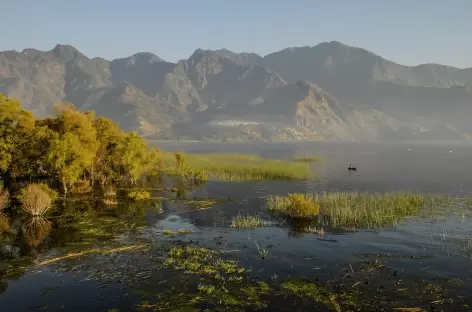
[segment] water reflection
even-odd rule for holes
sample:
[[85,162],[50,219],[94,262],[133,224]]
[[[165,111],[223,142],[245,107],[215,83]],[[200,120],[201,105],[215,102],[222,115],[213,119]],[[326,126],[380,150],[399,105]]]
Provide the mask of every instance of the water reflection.
[[24,224],[23,227],[23,236],[26,242],[30,247],[34,248],[38,247],[41,242],[46,238],[52,229],[52,225],[50,221],[41,216],[30,217]]

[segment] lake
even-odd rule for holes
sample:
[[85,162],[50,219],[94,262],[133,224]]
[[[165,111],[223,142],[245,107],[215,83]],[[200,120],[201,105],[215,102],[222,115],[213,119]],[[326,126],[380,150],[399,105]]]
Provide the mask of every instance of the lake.
[[[186,200],[172,200],[173,192],[155,192],[154,196],[162,196],[158,203],[132,207],[120,205],[112,210],[97,203],[82,203],[79,199],[62,203],[64,210],[87,212],[86,217],[61,217],[44,236],[26,244],[23,238],[26,220],[11,220],[14,235],[0,239],[2,262],[0,269],[0,307],[6,311],[137,311],[202,311],[206,309],[226,311],[340,311],[469,311],[472,299],[472,250],[471,221],[472,211],[465,200],[456,206],[429,216],[413,216],[396,225],[378,229],[352,229],[326,226],[321,234],[309,224],[280,219],[267,212],[265,198],[271,195],[286,195],[292,192],[330,192],[353,191],[376,193],[395,191],[409,191],[462,199],[472,195],[472,145],[452,142],[412,142],[390,143],[339,142],[265,143],[178,143],[165,142],[157,144],[165,150],[192,153],[241,153],[256,154],[264,158],[291,159],[298,155],[321,155],[325,160],[311,164],[316,178],[306,181],[207,182],[184,190]],[[224,282],[225,296],[233,295],[223,306],[202,305],[192,309],[180,303],[195,300],[195,293],[211,296],[218,292],[207,285],[212,278],[197,279],[193,267],[175,260],[188,274],[181,274],[163,264],[171,249],[177,246],[204,247],[222,252],[222,259],[216,262],[226,274]],[[88,233],[76,225],[94,221],[89,216],[116,218],[139,224],[129,231],[119,232],[120,226],[105,218],[103,233]],[[231,220],[237,215],[258,215],[266,221],[266,227],[244,230],[231,228]],[[234,261],[247,272],[248,285],[235,287],[225,261]],[[207,209],[189,209],[188,201],[215,198],[216,204]],[[134,245],[132,252],[89,252],[91,248],[117,248]],[[42,261],[70,253],[78,253],[89,250],[82,254],[43,265]],[[263,282],[274,290],[267,293],[260,289],[252,294],[254,284]],[[357,167],[356,173],[346,170],[351,163]],[[109,238],[108,231],[115,231],[121,234]],[[181,235],[175,233],[183,229],[189,230]],[[170,185],[174,183],[171,179],[164,182]]]

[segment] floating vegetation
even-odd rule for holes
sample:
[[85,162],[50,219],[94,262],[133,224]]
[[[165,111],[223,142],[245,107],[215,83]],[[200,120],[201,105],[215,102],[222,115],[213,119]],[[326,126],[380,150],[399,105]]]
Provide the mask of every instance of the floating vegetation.
[[300,156],[296,156],[294,159],[294,161],[301,162],[309,162],[307,163],[318,162],[323,161],[323,157],[319,156],[301,155]]
[[40,216],[44,214],[51,209],[53,201],[57,196],[57,192],[51,189],[45,184],[30,184],[26,187],[21,189],[18,198],[22,204],[22,207],[24,211],[33,216]]
[[189,228],[181,228],[175,231],[174,231],[170,229],[164,229],[162,232],[163,235],[171,237],[173,236],[180,235],[186,235],[191,234],[194,232]]
[[193,234],[192,233],[194,232],[189,228],[181,228],[179,229],[175,232],[179,235]]
[[266,226],[265,225],[265,221],[259,216],[252,216],[246,215],[248,216],[242,215],[238,215],[234,217],[233,216],[231,227],[239,229],[249,229]]
[[128,193],[128,197],[132,200],[137,201],[146,200],[151,198],[151,194],[147,191],[141,190],[133,190]]
[[[309,164],[292,161],[287,161],[271,159],[265,159],[252,155],[224,154],[186,154],[185,163],[193,170],[200,170],[207,178],[218,180],[235,180],[239,181],[262,180],[300,180],[313,178]],[[173,168],[172,166],[174,154],[164,153],[165,172],[169,175],[181,175],[183,168],[179,161]]]
[[65,255],[45,260],[38,263],[37,266],[43,266],[51,264],[62,260],[80,257],[86,255],[95,253],[100,254],[107,254],[128,251],[134,251],[148,248],[151,246],[148,244],[136,244],[134,245],[126,246],[115,248],[95,248],[73,253],[69,253]]
[[222,260],[220,252],[215,251],[204,248],[193,248],[188,246],[183,248],[177,247],[171,249],[164,266],[179,270],[183,270],[187,273],[196,274],[213,278],[219,280],[237,281],[242,280],[245,269],[238,266],[238,262],[231,260]]
[[267,208],[272,212],[290,217],[314,218],[317,217],[321,223],[329,223],[333,226],[357,228],[379,228],[388,225],[395,225],[404,218],[418,213],[426,202],[426,198],[422,195],[406,193],[396,193],[374,194],[351,192],[341,192],[339,193],[303,194],[290,194],[286,197],[282,196],[272,196],[267,198],[266,203]]
[[74,234],[74,241],[78,243],[94,243],[98,241],[112,239],[125,232],[134,229],[142,223],[141,216],[138,216],[138,219],[134,218],[121,218],[105,215],[98,215],[90,213],[76,213],[71,215],[63,216],[56,221],[63,223],[62,228]]
[[216,204],[222,202],[223,200],[214,199],[204,198],[206,199],[202,199],[186,200],[185,202],[188,207],[195,210],[199,210],[208,209],[212,207]]

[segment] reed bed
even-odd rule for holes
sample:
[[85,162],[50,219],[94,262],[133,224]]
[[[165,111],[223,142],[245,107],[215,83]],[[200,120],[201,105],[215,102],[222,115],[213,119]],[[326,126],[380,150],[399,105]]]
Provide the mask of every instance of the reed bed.
[[[418,194],[399,192],[379,194],[375,194],[352,192],[338,192],[334,193],[306,194],[290,194],[287,196],[271,196],[266,199],[266,205],[269,211],[292,218],[316,218],[323,223],[328,223],[335,227],[364,228],[380,228],[387,225],[396,225],[398,222],[406,217],[418,214],[425,205],[427,199],[423,196]],[[319,207],[319,210],[313,209],[310,214],[307,209],[299,206],[307,205],[306,202],[310,202],[315,207]],[[297,201],[293,198],[303,198],[303,201]],[[297,211],[302,211],[298,215]]]
[[294,157],[294,161],[301,162],[306,162],[310,163],[315,162],[319,162],[323,161],[323,157],[319,156],[301,155]]
[[[271,159],[265,159],[252,155],[226,154],[187,154],[186,158],[189,168],[200,172],[211,179],[218,180],[231,180],[240,181],[263,180],[302,180],[312,178],[312,174],[309,164],[300,162]],[[169,175],[178,175],[179,171],[175,163],[175,157],[170,153],[164,153],[164,163],[165,173]]]
[[265,226],[265,222],[261,217],[257,216],[253,216],[237,215],[232,220],[232,222],[231,227],[239,229],[250,229]]

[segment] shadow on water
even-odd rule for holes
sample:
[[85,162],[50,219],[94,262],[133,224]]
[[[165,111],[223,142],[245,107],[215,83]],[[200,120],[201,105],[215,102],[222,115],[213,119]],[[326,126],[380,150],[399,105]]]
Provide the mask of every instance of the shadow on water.
[[[394,307],[468,311],[472,293],[471,272],[472,241],[468,235],[472,224],[468,208],[456,214],[440,213],[425,217],[413,216],[395,225],[374,229],[352,229],[332,226],[329,221],[284,219],[270,214],[265,206],[265,197],[296,192],[349,191],[381,192],[410,189],[426,193],[446,193],[464,196],[472,189],[472,179],[463,173],[472,154],[472,147],[456,147],[454,155],[443,155],[439,146],[415,146],[416,157],[402,145],[341,145],[337,143],[313,143],[313,145],[267,144],[226,144],[227,152],[254,152],[266,157],[292,159],[295,154],[322,154],[326,161],[311,164],[321,178],[310,181],[209,182],[201,186],[190,186],[178,180],[159,181],[159,190],[151,190],[152,200],[131,201],[126,198],[127,189],[107,191],[94,200],[70,199],[60,201],[50,216],[29,218],[15,213],[3,224],[0,239],[0,305],[12,311],[44,310],[91,311],[105,311],[116,308],[120,311],[134,311],[138,305],[142,310],[154,311],[153,301],[175,303],[179,294],[190,303],[198,294],[213,302],[196,310],[220,308],[210,299],[213,285],[229,290],[226,295],[217,294],[234,305],[224,311],[280,311],[305,310],[315,302],[320,303],[319,310],[337,310],[337,304],[343,305],[342,311],[378,311],[378,303],[388,310]],[[167,260],[171,249],[185,246],[222,251],[223,258],[215,261],[222,271],[232,266],[225,259],[237,260],[239,266],[246,269],[253,288],[256,281],[266,281],[270,287],[270,292],[257,288],[258,295],[252,297],[244,287],[244,298],[255,298],[249,306],[242,305],[238,298],[245,282],[238,280],[237,291],[233,292],[234,282],[222,273],[224,283],[217,279],[184,273],[177,268],[178,258],[170,270]],[[250,230],[231,227],[236,216],[257,217],[261,225]],[[221,145],[178,145],[192,152],[221,152]],[[446,171],[429,172],[430,166],[444,167],[445,162],[450,166]],[[351,174],[345,169],[348,163],[355,163],[359,170]],[[136,248],[129,252],[117,251],[128,246]],[[42,265],[44,261],[57,259],[52,264]],[[265,293],[266,301],[258,296]],[[227,294],[235,295],[229,301]]]

